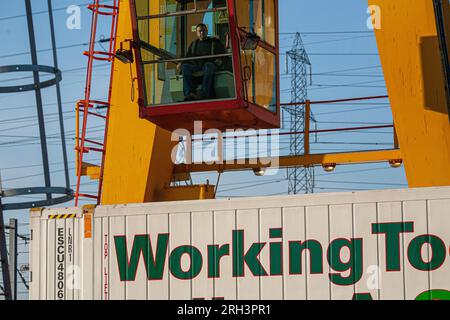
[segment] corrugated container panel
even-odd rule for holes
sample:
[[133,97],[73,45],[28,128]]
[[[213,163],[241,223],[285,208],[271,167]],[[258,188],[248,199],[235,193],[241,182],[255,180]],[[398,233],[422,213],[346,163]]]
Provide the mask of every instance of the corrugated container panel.
[[30,224],[32,237],[30,249],[31,276],[30,299],[95,299],[99,300],[134,299],[164,300],[169,299],[303,299],[316,300],[383,299],[450,298],[450,263],[448,255],[450,242],[450,187],[349,193],[180,202],[73,208],[32,210]]
[[376,203],[358,203],[353,205],[353,225],[354,235],[364,240],[364,252],[362,262],[365,267],[360,281],[355,284],[355,292],[362,293],[369,293],[373,300],[379,300],[380,282],[379,253],[378,241],[378,237],[372,234],[372,224],[377,222],[377,207]]

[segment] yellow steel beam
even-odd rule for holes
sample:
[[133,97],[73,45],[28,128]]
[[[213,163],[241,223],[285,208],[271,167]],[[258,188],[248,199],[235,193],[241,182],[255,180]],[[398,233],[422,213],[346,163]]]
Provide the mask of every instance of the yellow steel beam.
[[[375,10],[375,18],[381,23],[375,31],[380,56],[390,100],[398,142],[401,149],[409,187],[421,187],[450,185],[450,128],[444,80],[444,70],[438,40],[435,14],[432,0],[368,0]],[[446,24],[447,35],[450,35],[450,6],[449,1],[443,1]]]
[[201,200],[214,199],[215,195],[215,186],[207,184],[201,184],[203,185],[181,186],[167,187],[159,191],[158,201],[171,201],[196,200]]
[[[171,158],[172,149],[175,145],[171,140],[171,134],[148,121],[139,118],[138,95],[136,77],[136,64],[125,64],[116,59],[114,65],[111,101],[109,121],[106,144],[106,155],[104,171],[101,204],[139,203],[157,201],[159,196],[171,180],[173,165]],[[133,38],[130,14],[129,1],[121,1],[118,20],[117,41],[118,47],[122,41],[126,49],[129,45],[126,41]],[[150,35],[159,39],[159,30],[153,29]],[[150,1],[150,6],[158,6],[156,1]]]
[[174,173],[179,174],[189,172],[208,172],[215,171],[220,172],[238,170],[249,170],[274,167],[275,168],[280,168],[319,165],[323,165],[331,163],[342,164],[378,162],[401,159],[402,157],[400,150],[381,150],[377,151],[371,151],[355,152],[328,154],[315,154],[292,156],[282,156],[278,158],[243,159],[234,161],[231,163],[224,162],[224,163],[211,164],[205,163],[181,164],[174,166]]
[[100,176],[100,167],[96,165],[91,164],[83,161],[81,175],[84,176],[90,176],[88,177],[92,180],[98,180]]

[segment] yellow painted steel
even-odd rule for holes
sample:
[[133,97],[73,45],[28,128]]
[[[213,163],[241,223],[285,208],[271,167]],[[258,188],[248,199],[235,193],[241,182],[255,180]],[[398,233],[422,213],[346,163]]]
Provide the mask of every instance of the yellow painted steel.
[[[176,142],[171,142],[171,134],[148,121],[139,118],[138,96],[135,64],[125,64],[116,60],[114,65],[111,103],[106,148],[106,153],[101,204],[139,203],[157,201],[170,201],[200,199],[210,199],[214,197],[214,186],[206,185],[179,187],[169,187],[173,174],[178,175],[178,179],[187,179],[190,172],[224,171],[263,168],[275,163],[280,167],[323,165],[329,163],[343,164],[376,162],[403,159],[410,187],[450,185],[450,128],[447,110],[442,63],[440,59],[433,5],[432,0],[414,0],[414,5],[408,0],[369,0],[369,4],[379,6],[381,10],[381,29],[375,31],[393,112],[396,141],[401,149],[376,151],[294,156],[287,156],[274,159],[246,159],[245,163],[206,164],[174,165],[171,158]],[[117,44],[124,43],[124,47],[128,48],[132,33],[128,0],[122,0],[118,21]],[[148,26],[148,43],[159,43],[159,24],[153,23]],[[98,169],[87,165],[85,172],[95,178],[98,174]],[[156,10],[157,1],[150,1],[148,11]],[[449,5],[445,1],[447,17],[450,13]]]
[[[381,20],[381,28],[375,30],[378,47],[391,105],[396,131],[404,162],[409,187],[421,187],[450,185],[450,128],[444,81],[444,74],[437,35],[435,14],[432,0],[369,0],[369,4],[378,6]],[[448,1],[443,1],[445,8],[447,34],[450,34],[450,5]]]
[[197,199],[200,200],[215,199],[215,186],[207,184],[202,185],[186,186],[168,187],[163,190],[163,193],[158,196],[158,201],[177,201]]
[[331,163],[342,164],[351,164],[362,163],[379,162],[392,160],[403,159],[400,150],[379,150],[377,151],[372,151],[326,154],[316,154],[289,156],[282,156],[277,158],[244,159],[233,161],[232,163],[226,162],[222,164],[220,163],[215,164],[205,163],[184,164],[176,165],[174,169],[174,173],[179,174],[190,172],[208,172],[215,171],[220,172],[236,170],[245,170],[258,169],[270,167],[277,167],[282,168],[302,166],[322,165]]
[[[139,109],[137,101],[138,94],[136,76],[136,64],[125,64],[116,60],[114,65],[110,113],[106,145],[106,151],[101,204],[141,203],[146,202],[158,201],[158,195],[164,193],[165,188],[170,182],[173,169],[171,158],[172,149],[175,145],[171,140],[171,134],[148,121],[139,118]],[[128,0],[122,0],[120,4],[120,10],[118,19],[117,44],[133,38]],[[159,35],[158,30],[153,30],[155,35]],[[129,44],[124,44],[124,48],[128,48]]]
[[82,165],[82,170],[81,172],[82,176],[90,176],[88,177],[92,180],[98,180],[100,176],[100,167],[96,165],[91,164],[86,162],[83,162]]

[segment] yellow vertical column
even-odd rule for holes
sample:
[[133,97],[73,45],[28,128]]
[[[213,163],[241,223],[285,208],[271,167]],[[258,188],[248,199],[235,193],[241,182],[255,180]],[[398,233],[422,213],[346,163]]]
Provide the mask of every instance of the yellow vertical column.
[[[117,60],[114,65],[111,104],[107,141],[102,198],[101,204],[139,203],[156,201],[164,188],[170,181],[173,169],[173,164],[171,160],[171,152],[175,144],[171,142],[171,136],[170,132],[163,130],[147,120],[139,119],[137,81],[134,86],[134,102],[132,98],[132,79],[136,77],[136,64],[124,64]],[[132,39],[132,27],[129,4],[129,0],[121,0],[118,23],[117,44],[128,39]],[[156,32],[156,38],[159,34],[156,29],[149,32]]]
[[[369,0],[370,5],[379,6],[376,11],[381,22],[380,28],[375,31],[381,61],[385,77],[398,139],[404,161],[409,187],[418,187],[450,185],[450,127],[444,82],[444,74],[441,59],[433,4],[433,0]],[[444,1],[447,16],[449,5],[448,1]],[[445,20],[450,22],[450,16]]]

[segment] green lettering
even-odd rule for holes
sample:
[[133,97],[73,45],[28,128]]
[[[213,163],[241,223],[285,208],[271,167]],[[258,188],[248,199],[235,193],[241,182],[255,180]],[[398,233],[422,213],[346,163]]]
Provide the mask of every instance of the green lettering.
[[233,276],[238,277],[243,277],[246,264],[254,276],[266,276],[267,274],[260,262],[258,258],[259,255],[266,243],[254,243],[248,250],[244,255],[244,230],[234,230],[232,235],[233,241]]
[[[363,243],[363,239],[335,239],[330,245],[328,251],[328,259],[330,267],[335,271],[344,272],[350,270],[350,274],[345,278],[341,273],[330,273],[329,276],[331,282],[338,285],[352,285],[356,283],[361,279],[363,271],[363,258],[362,253]],[[341,259],[341,250],[346,247],[350,249],[350,256],[347,262],[343,262]]]
[[437,289],[433,289],[433,290],[426,291],[418,295],[415,300],[450,300],[450,291],[446,290]]
[[[444,262],[446,258],[446,247],[443,241],[439,238],[433,235],[420,235],[412,240],[409,245],[408,250],[408,258],[412,266],[419,270],[424,271],[432,271],[438,269]],[[432,260],[425,262],[422,258],[422,248],[424,244],[429,244],[431,248],[430,255]]]
[[[170,270],[173,275],[177,278],[185,280],[192,279],[196,277],[200,273],[202,268],[203,260],[201,253],[197,248],[188,245],[184,245],[176,248],[171,252],[169,259]],[[181,259],[184,254],[188,254],[190,258],[190,266],[187,271],[183,271],[181,264]]]
[[373,300],[373,299],[370,293],[355,293],[352,298],[352,300],[362,300],[360,301],[367,300]]
[[151,244],[150,235],[135,235],[130,259],[128,259],[127,244],[126,236],[117,236],[114,238],[115,242],[116,253],[119,269],[119,273],[121,281],[134,281],[135,279],[140,257],[142,253],[147,273],[148,280],[157,280],[162,279],[163,275],[168,243],[169,234],[159,234],[157,242],[156,257],[154,257]]
[[321,245],[318,241],[314,240],[308,240],[304,242],[298,241],[293,241],[289,243],[289,266],[290,274],[302,274],[303,270],[302,265],[302,253],[305,249],[309,249],[310,261],[310,274],[319,274],[323,273],[323,250]]
[[226,256],[230,254],[230,245],[228,244],[220,247],[221,246],[216,245],[212,245],[208,246],[208,263],[209,261],[208,270],[208,277],[215,278],[221,277],[220,276],[220,261],[223,256]]
[[283,274],[282,267],[282,243],[280,242],[278,243],[270,243],[270,273],[272,276],[281,275]]
[[413,232],[414,228],[414,222],[407,222],[403,223],[399,222],[397,223],[376,223],[372,224],[372,234],[385,234],[386,258],[386,271],[400,271],[400,234]]

